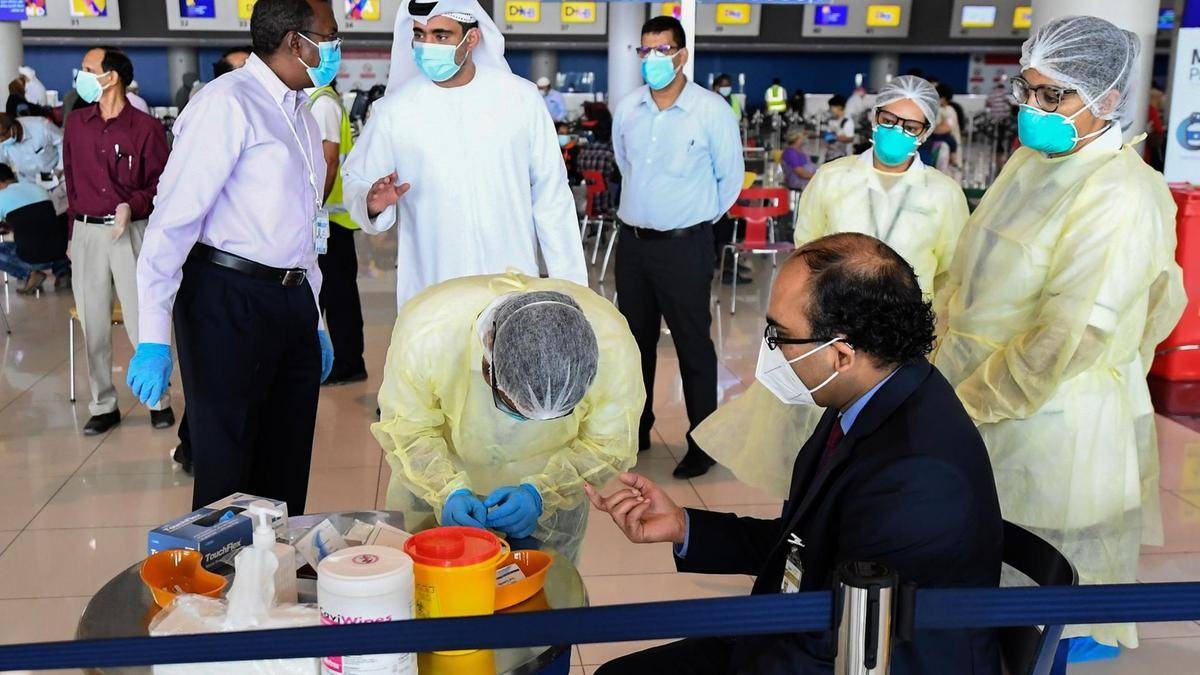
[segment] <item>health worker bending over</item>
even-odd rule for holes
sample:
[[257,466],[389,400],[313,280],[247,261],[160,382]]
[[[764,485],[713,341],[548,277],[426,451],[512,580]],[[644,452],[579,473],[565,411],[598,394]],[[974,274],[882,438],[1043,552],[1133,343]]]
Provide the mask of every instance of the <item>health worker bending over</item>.
[[[883,87],[877,95],[873,121],[873,147],[859,156],[841,158],[822,165],[802,194],[796,218],[795,242],[798,247],[830,234],[863,233],[882,240],[914,267],[923,294],[931,299],[946,282],[956,243],[969,215],[964,192],[954,180],[922,162],[916,150],[930,134],[939,104],[938,92],[928,81],[914,76],[900,76]],[[788,495],[790,473],[800,447],[794,440],[810,436],[821,416],[822,409],[783,403],[756,382],[739,398],[724,406],[693,432],[693,438],[709,454],[741,480],[783,499]]]
[[586,482],[599,487],[636,462],[638,424],[645,398],[637,346],[622,315],[607,301],[586,288],[570,282],[511,274],[461,278],[433,286],[410,300],[398,314],[379,395],[382,420],[371,427],[393,469],[386,506],[405,511],[408,530],[418,531],[438,524],[485,527],[506,533],[510,541],[533,537],[546,546],[577,562],[588,516],[583,487]]
[[[1132,147],[1123,144],[1120,124],[1136,83],[1130,75],[1140,50],[1137,36],[1095,17],[1075,16],[1050,21],[1023,45],[1022,75],[1011,80],[1020,109],[1017,128],[1023,147],[1011,157],[964,230],[944,296],[948,328],[935,358],[980,429],[992,457],[1004,518],[1035,531],[1060,548],[1078,569],[1082,584],[1135,583],[1140,544],[1161,542],[1157,448],[1152,406],[1145,379],[1157,344],[1170,333],[1185,305],[1180,269],[1175,261],[1175,206],[1162,175],[1152,170]],[[1091,639],[1071,641],[1072,660],[1117,653],[1116,645],[1138,646],[1134,624],[1068,627],[1065,637],[1089,636],[1109,648],[1099,650]]]

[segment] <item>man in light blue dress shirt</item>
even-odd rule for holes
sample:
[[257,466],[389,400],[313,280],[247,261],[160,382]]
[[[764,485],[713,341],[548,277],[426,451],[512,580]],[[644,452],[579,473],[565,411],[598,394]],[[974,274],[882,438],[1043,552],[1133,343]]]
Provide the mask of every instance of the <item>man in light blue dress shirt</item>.
[[716,353],[710,336],[711,316],[709,303],[714,264],[713,224],[735,203],[743,182],[744,166],[738,125],[722,97],[690,81],[680,73],[688,57],[686,37],[679,21],[671,17],[654,17],[643,26],[639,52],[645,85],[620,102],[614,117],[613,140],[615,154],[623,179],[619,216],[622,226],[615,281],[622,311],[640,348],[644,382],[648,395],[640,426],[639,448],[648,449],[654,420],[652,396],[661,321],[665,320],[677,349],[689,422],[688,452],[675,471],[676,478],[691,478],[707,472],[714,462],[690,438],[690,432],[717,408]]

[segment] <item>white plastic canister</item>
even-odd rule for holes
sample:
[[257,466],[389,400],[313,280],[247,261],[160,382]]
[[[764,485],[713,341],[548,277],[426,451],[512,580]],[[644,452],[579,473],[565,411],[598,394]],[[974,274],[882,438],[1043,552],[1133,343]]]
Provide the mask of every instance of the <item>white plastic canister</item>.
[[[412,619],[414,615],[414,593],[413,562],[405,552],[383,546],[358,546],[340,550],[323,559],[318,566],[318,602],[322,625],[357,624]],[[329,656],[322,659],[322,674],[327,675],[417,675],[417,661],[414,654],[378,654],[351,656]]]

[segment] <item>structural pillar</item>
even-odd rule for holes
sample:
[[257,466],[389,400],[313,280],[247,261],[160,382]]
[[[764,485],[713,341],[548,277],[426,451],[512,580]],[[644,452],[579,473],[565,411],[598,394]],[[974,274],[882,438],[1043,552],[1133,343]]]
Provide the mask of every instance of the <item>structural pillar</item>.
[[18,77],[18,69],[24,62],[23,50],[23,40],[20,22],[12,21],[2,21],[0,25],[0,82],[6,84]]
[[689,56],[682,72],[689,80],[694,81],[695,65],[697,56],[696,51],[696,38],[695,34],[696,24],[697,0],[680,0],[679,4],[680,12],[679,18],[686,36]]
[[539,78],[544,77],[548,79],[551,83],[552,88],[558,88],[556,77],[559,71],[557,50],[536,50],[532,52],[531,73],[531,80],[536,82]]
[[1149,92],[1152,78],[1153,62],[1157,41],[1157,23],[1161,0],[1032,0],[1033,31],[1051,20],[1070,15],[1090,15],[1105,19],[1120,27],[1137,35],[1142,43],[1139,58],[1132,71],[1129,111],[1130,119],[1122,121],[1130,125],[1124,130],[1126,140],[1143,133],[1147,126]]
[[610,109],[614,109],[618,102],[641,85],[640,60],[635,50],[641,43],[640,38],[641,27],[645,20],[646,4],[634,2],[609,2],[608,7],[608,78],[607,97]]
[[195,79],[200,77],[198,51],[192,47],[168,47],[167,54],[168,90],[172,101],[174,101],[176,93],[185,83],[185,78]]
[[871,91],[876,92],[898,74],[899,68],[899,54],[894,52],[880,52],[872,55],[868,80],[866,86]]

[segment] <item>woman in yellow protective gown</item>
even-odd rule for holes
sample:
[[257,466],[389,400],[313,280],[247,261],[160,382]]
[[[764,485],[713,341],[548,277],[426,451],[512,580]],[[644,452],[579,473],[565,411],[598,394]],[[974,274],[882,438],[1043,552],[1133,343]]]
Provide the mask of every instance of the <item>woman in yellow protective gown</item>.
[[[1170,333],[1185,307],[1181,271],[1175,260],[1175,206],[1164,179],[1123,142],[1120,123],[1136,83],[1131,74],[1140,49],[1137,36],[1095,17],[1069,17],[1049,22],[1024,44],[1021,76],[1013,79],[1014,94],[1021,106],[1017,124],[1023,147],[1014,154],[971,218],[958,247],[941,309],[949,325],[934,359],[979,427],[992,459],[1004,517],[1045,537],[1071,559],[1084,584],[1135,583],[1140,545],[1161,543],[1158,454],[1153,411],[1146,381],[1156,345]],[[1134,624],[1067,627],[1064,638],[1084,637],[1070,646],[1116,656],[1116,645],[1138,646]]]

